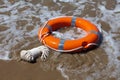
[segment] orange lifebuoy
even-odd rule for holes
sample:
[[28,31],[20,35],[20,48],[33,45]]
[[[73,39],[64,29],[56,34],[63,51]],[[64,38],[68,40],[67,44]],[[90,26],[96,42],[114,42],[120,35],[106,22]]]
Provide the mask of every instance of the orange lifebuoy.
[[[50,48],[51,48],[58,51],[65,52],[69,52],[81,49],[88,49],[92,43],[92,45],[96,45],[99,39],[99,33],[100,33],[98,29],[95,25],[88,21],[84,19],[78,17],[64,16],[65,17],[60,17],[52,19],[47,22],[46,23],[44,26],[45,27],[40,28],[38,34],[39,38],[43,43],[44,44]],[[65,40],[58,38],[54,37],[51,33],[53,32],[51,31],[55,31],[63,27],[67,27],[65,26],[74,26],[82,29],[86,31],[87,33],[87,35],[82,38],[77,39],[73,40]]]

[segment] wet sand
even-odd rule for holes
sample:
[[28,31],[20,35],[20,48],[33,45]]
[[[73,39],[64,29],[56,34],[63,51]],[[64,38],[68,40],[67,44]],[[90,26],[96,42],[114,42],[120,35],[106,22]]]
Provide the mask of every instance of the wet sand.
[[0,80],[64,80],[61,75],[60,72],[59,72],[55,70],[46,70],[46,71],[40,68],[40,63],[38,62],[33,64],[24,62],[10,61],[4,61],[0,60]]

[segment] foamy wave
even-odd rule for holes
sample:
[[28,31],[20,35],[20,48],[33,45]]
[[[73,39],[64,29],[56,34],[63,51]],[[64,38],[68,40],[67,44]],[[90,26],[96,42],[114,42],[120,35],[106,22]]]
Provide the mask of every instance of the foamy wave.
[[5,60],[11,60],[9,57],[9,53],[10,55],[9,51],[0,51],[0,59]]
[[[1,9],[0,7],[0,13],[6,13],[4,14],[0,14],[0,25],[4,25],[9,28],[5,31],[1,31],[0,33],[4,38],[1,42],[2,45],[0,47],[1,51],[5,51],[7,50],[10,54],[11,52],[12,51],[11,48],[13,47],[23,40],[24,40],[25,37],[32,37],[37,35],[39,26],[40,26],[40,24],[53,17],[61,15],[58,9],[58,11],[51,10],[51,12],[47,6],[43,6],[40,4],[35,4],[37,5],[32,4],[29,2],[24,1],[20,0],[21,1],[16,2],[13,4],[8,1],[9,0],[4,0],[4,4],[2,5],[0,5]],[[3,56],[1,52],[0,55],[0,59],[5,59],[1,57],[6,57],[6,55],[9,55],[9,54],[4,52],[5,56]],[[35,27],[30,31],[26,31],[28,30],[26,28],[30,26],[31,28],[31,26]],[[30,42],[27,42],[24,46],[27,44],[30,44]],[[35,21],[32,19],[35,18]],[[22,23],[27,22],[24,24]],[[7,56],[8,58],[9,60],[9,57]]]
[[69,76],[65,74],[65,68],[62,68],[62,65],[59,64],[58,68],[57,66],[57,70],[59,70],[64,78],[68,80],[69,80]]

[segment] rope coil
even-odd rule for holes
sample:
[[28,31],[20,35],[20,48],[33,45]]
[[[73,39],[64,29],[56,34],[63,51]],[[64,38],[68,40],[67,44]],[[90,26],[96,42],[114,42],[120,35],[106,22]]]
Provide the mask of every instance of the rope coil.
[[20,55],[21,59],[26,61],[31,62],[35,61],[36,58],[40,56],[41,56],[41,60],[45,61],[44,60],[49,56],[49,49],[45,46],[41,46],[28,50],[22,50],[20,53]]

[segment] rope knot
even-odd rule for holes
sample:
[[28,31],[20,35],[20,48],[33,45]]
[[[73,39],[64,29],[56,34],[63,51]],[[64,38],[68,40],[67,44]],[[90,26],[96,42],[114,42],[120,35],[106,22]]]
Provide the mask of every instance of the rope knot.
[[49,48],[45,46],[41,46],[28,50],[22,50],[20,53],[20,58],[23,60],[30,62],[34,62],[36,59],[37,58],[40,56],[41,56],[41,60],[43,61],[47,60],[46,59],[49,55]]

